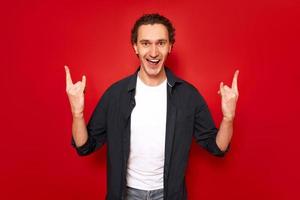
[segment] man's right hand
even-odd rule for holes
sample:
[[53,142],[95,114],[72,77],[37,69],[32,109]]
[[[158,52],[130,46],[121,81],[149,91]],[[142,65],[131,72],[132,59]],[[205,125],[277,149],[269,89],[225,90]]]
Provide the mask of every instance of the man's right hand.
[[69,68],[66,66],[65,65],[66,79],[66,90],[69,100],[73,117],[83,117],[84,105],[84,95],[86,84],[86,78],[83,74],[82,79],[82,80],[77,82],[74,84],[73,84]]

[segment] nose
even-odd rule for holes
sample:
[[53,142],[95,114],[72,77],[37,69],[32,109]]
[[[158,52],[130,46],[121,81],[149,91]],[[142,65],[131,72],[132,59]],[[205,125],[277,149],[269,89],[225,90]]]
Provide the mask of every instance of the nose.
[[152,44],[151,47],[150,51],[150,55],[153,59],[154,58],[158,56],[158,50],[156,45],[154,44]]

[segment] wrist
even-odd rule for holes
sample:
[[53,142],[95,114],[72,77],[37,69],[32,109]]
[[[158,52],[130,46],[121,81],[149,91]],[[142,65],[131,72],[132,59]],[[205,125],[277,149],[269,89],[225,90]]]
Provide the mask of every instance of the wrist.
[[77,118],[83,118],[84,115],[83,112],[75,113],[76,112],[72,113],[73,118],[79,119]]
[[233,122],[234,120],[234,116],[228,117],[230,116],[223,116],[223,121],[229,122]]

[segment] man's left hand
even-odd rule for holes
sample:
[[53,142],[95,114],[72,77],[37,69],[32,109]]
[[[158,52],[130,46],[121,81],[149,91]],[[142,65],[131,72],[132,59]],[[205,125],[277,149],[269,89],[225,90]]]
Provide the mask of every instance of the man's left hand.
[[238,83],[237,85],[238,80],[239,70],[236,70],[234,75],[232,83],[231,88],[223,83],[222,81],[220,84],[220,88],[218,92],[221,96],[221,104],[223,115],[223,119],[226,120],[231,121],[234,119],[235,113],[236,105],[238,98],[239,95],[238,90]]

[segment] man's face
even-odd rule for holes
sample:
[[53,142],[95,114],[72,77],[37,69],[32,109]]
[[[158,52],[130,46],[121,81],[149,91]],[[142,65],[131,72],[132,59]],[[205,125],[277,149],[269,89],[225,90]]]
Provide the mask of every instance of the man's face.
[[138,56],[140,60],[141,65],[141,69],[146,73],[146,75],[152,78],[158,77],[162,72],[163,67],[168,55],[171,51],[172,45],[169,40],[168,31],[164,25],[160,24],[156,24],[150,25],[143,25],[139,27],[138,31],[137,42],[134,46],[135,51]]

